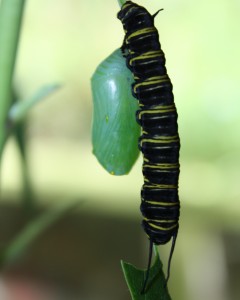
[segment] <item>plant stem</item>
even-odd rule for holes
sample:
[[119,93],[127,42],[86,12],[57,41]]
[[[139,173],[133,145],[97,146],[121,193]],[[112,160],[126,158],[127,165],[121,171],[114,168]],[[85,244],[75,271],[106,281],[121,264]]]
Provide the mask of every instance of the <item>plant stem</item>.
[[17,49],[22,18],[25,0],[2,0],[0,8],[0,162],[2,156],[3,150],[7,137],[7,124],[6,124],[8,112],[11,104],[12,98],[12,81],[16,57]]
[[125,0],[118,0],[119,6],[122,7],[122,5],[127,1]]
[[29,216],[33,213],[35,206],[34,196],[32,188],[31,179],[29,172],[28,162],[27,158],[25,129],[26,125],[26,120],[21,121],[16,127],[14,131],[16,140],[19,150],[21,157],[22,172],[23,194],[23,210],[26,215]]

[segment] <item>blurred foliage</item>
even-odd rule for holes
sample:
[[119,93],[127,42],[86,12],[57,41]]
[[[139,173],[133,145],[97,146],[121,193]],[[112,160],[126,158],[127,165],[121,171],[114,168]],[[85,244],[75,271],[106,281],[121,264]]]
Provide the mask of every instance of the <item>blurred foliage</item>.
[[28,222],[24,229],[19,233],[17,235],[12,241],[5,249],[0,251],[0,266],[2,272],[4,268],[8,268],[16,263],[27,250],[30,245],[42,234],[54,224],[67,213],[74,208],[76,208],[77,203],[69,200],[66,204],[60,205],[54,208],[49,209],[44,213]]

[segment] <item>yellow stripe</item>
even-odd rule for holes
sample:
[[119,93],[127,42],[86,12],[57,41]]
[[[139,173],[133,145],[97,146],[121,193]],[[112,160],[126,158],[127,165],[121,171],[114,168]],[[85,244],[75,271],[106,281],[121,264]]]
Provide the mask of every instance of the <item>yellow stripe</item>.
[[148,223],[150,227],[161,230],[166,231],[171,230],[177,227],[179,225],[175,224],[174,225],[167,228],[165,228],[161,226],[156,225],[151,223]]
[[144,187],[152,189],[150,188],[155,189],[155,188],[159,189],[176,189],[179,187],[175,185],[174,185],[154,184],[149,185],[145,184],[144,183]]
[[146,161],[148,164],[149,160],[148,159],[144,157],[143,159],[145,163]]
[[174,106],[170,108],[159,108],[159,109],[155,107],[152,107],[154,108],[144,110],[144,108],[139,114],[139,115],[146,114],[152,114],[165,113],[169,112],[176,111],[176,109]]
[[[122,7],[121,11],[122,10],[123,10],[130,6],[132,6],[132,4],[130,3],[125,3]],[[136,8],[133,7],[129,9],[126,13],[124,19],[123,17],[123,21],[127,16],[129,13],[132,13],[130,12]]]
[[[163,51],[161,50],[156,50],[154,51],[149,51],[144,53],[139,56],[138,57],[148,57],[152,55],[159,56],[157,55],[162,55],[163,53]],[[137,59],[137,56],[136,58]]]
[[142,167],[146,168],[144,167],[155,169],[172,169],[179,168],[179,164],[172,164],[168,163],[170,164],[157,164],[153,165],[143,164],[145,165]]
[[175,136],[160,136],[159,138],[163,140],[167,140],[175,138],[178,138],[178,135],[173,135]]
[[140,145],[142,146],[142,144],[148,142],[148,143],[161,144],[165,144],[177,142],[179,141],[179,137],[177,136],[172,136],[174,137],[169,137],[169,139],[164,139],[161,137],[158,139],[151,139],[143,138],[141,141]]
[[145,218],[142,219],[148,222],[164,223],[176,223],[176,220],[161,220],[149,219],[145,217]]
[[[153,106],[153,108],[149,110],[143,110],[139,113],[139,117],[140,119],[143,114],[150,114],[161,113],[165,113],[173,111],[176,111],[176,108],[174,104],[170,105],[165,105],[167,106],[161,105]],[[145,106],[143,105],[139,104],[141,105],[139,106]]]
[[149,204],[160,206],[175,206],[180,204],[177,202],[167,202],[169,203],[164,202],[150,201],[145,200],[143,201]]
[[151,27],[147,27],[149,28],[144,28],[135,32],[134,32],[128,36],[127,41],[128,41],[132,38],[140,35],[149,33],[158,31],[155,29],[157,28]]
[[145,80],[145,82],[157,80],[161,80],[165,78],[169,79],[168,75],[166,74],[162,76],[156,76],[150,77]]
[[141,120],[142,115],[147,114],[156,114],[161,113],[159,114],[171,112],[174,111],[176,111],[175,107],[171,108],[173,109],[155,109],[155,108],[151,110],[142,110],[139,114],[138,116]]
[[153,109],[149,110],[142,110],[139,114],[139,115],[142,114],[146,113],[149,114],[153,114],[162,113],[174,111],[176,110],[174,106],[172,108],[168,108],[164,109],[165,108],[157,109],[154,107]]
[[[169,77],[166,75],[162,75],[164,76],[158,76],[150,78],[143,82],[135,84],[134,87],[134,93],[136,93],[136,89],[141,86],[153,85],[158,84],[169,81]],[[157,88],[156,86],[155,88]]]
[[132,58],[129,62],[129,63],[131,66],[134,61],[135,61],[147,59],[159,57],[164,55],[162,51],[160,50],[156,50],[158,51],[152,51],[146,52],[143,54],[139,56]]
[[154,106],[154,109],[170,109],[175,108],[175,104],[174,103],[170,105],[158,105]]

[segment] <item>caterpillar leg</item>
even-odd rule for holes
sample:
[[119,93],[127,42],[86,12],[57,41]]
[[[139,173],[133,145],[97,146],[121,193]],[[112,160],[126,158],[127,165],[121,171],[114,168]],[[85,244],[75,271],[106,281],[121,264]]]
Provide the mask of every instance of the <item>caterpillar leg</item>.
[[[149,255],[148,260],[147,271],[146,276],[143,283],[143,287],[141,291],[141,294],[145,294],[148,281],[149,277],[149,273],[150,271],[152,258],[153,250],[153,242],[154,241],[150,240],[149,249]],[[176,231],[172,238],[172,243],[169,256],[168,262],[167,275],[166,279],[165,284],[164,286],[166,287],[170,276],[170,272],[171,262],[175,246],[178,233],[178,231]]]
[[150,270],[152,258],[153,247],[153,243],[151,239],[150,241],[149,248],[149,254],[148,263],[146,277],[144,280],[143,287],[141,291],[141,294],[144,294],[145,293],[148,280]]
[[168,261],[167,275],[165,284],[165,288],[167,286],[167,282],[168,282],[170,276],[170,272],[171,262],[175,246],[178,233],[178,229],[174,235],[173,235],[171,248]]

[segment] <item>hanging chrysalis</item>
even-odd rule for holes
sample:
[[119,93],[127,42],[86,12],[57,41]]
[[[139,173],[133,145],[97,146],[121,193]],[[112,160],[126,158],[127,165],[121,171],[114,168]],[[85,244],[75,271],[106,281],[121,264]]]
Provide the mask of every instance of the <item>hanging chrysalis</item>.
[[135,120],[135,115],[138,108],[138,103],[132,95],[131,86],[134,81],[132,74],[126,65],[126,61],[122,54],[121,50],[117,49],[98,66],[91,80],[91,84],[93,97],[93,115],[92,136],[93,152],[102,166],[111,174],[116,175],[123,175],[129,173],[139,154],[138,143],[138,139],[140,135],[140,127]]

